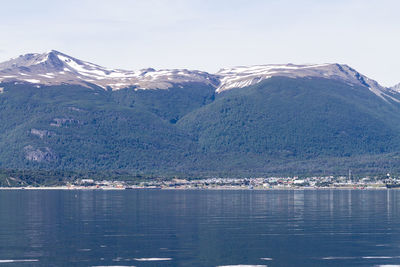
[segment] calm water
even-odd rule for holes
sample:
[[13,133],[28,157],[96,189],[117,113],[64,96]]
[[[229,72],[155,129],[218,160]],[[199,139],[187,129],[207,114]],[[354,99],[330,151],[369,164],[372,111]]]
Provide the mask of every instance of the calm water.
[[400,191],[392,190],[366,191],[356,190],[258,191],[172,191],[150,190],[100,191],[23,191],[0,191],[0,266],[212,266],[235,265],[290,266],[373,266],[400,265]]

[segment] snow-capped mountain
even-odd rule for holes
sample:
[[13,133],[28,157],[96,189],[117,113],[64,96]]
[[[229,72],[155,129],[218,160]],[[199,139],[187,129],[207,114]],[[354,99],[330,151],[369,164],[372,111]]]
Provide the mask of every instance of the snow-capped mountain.
[[240,88],[256,84],[266,79],[276,76],[280,76],[293,78],[302,77],[317,77],[344,81],[349,84],[366,86],[374,93],[380,97],[386,96],[392,98],[387,92],[391,90],[381,86],[375,81],[361,74],[352,68],[346,65],[336,64],[321,64],[299,65],[290,64],[282,65],[271,64],[271,65],[242,66],[238,67],[228,68],[221,69],[217,74],[220,78],[221,82],[216,92],[220,92],[234,88]]
[[38,84],[50,85],[69,84],[78,84],[86,86],[93,84],[103,88],[110,88],[116,90],[133,86],[138,89],[166,89],[171,87],[175,84],[182,84],[191,82],[202,83],[215,87],[217,93],[236,88],[242,88],[256,84],[266,79],[276,76],[281,76],[293,78],[302,77],[317,77],[338,80],[354,85],[361,85],[366,87],[378,96],[385,99],[390,98],[399,101],[390,95],[400,90],[400,86],[389,88],[382,87],[375,81],[361,74],[347,65],[335,64],[321,64],[299,65],[290,64],[278,65],[262,65],[225,68],[214,74],[196,70],[176,69],[156,70],[151,68],[134,71],[106,68],[95,64],[80,60],[57,51],[53,50],[42,54],[25,54],[0,64],[0,82],[10,82],[17,81]]
[[[400,148],[400,106],[393,101],[400,102],[400,92],[382,86],[346,65],[334,64],[304,65],[265,65],[225,68],[214,74],[199,71],[146,69],[135,71],[111,69],[80,60],[56,51],[46,53],[23,55],[0,64],[0,168],[29,168],[85,170],[120,170],[166,174],[187,172],[195,177],[203,174],[209,176],[238,171],[244,175],[257,171],[260,175],[295,172],[304,173],[324,169],[344,172],[357,165],[361,173],[371,171],[382,172],[382,168],[400,170],[400,160],[394,160]],[[55,86],[65,84],[72,86]]]
[[171,87],[176,84],[191,82],[199,82],[216,86],[219,82],[214,76],[202,71],[192,71],[184,69],[160,70],[156,70],[151,68],[135,71],[131,71],[116,69],[110,69],[94,64],[77,59],[57,51],[53,50],[49,52],[41,54],[26,54],[2,63],[0,63],[0,82],[19,81],[37,84],[53,85],[64,84],[77,84],[86,85],[89,83],[105,88],[109,87],[115,90],[132,86],[136,86],[139,89],[165,89]]

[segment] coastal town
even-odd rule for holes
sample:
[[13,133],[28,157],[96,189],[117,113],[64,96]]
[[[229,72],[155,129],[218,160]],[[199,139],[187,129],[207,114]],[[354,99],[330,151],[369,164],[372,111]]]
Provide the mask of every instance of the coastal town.
[[[118,186],[126,189],[145,188],[172,189],[248,189],[252,190],[283,189],[302,189],[325,188],[362,189],[373,189],[386,188],[388,184],[393,185],[400,184],[400,180],[390,178],[386,179],[378,179],[375,177],[365,177],[356,181],[344,176],[336,177],[332,176],[320,177],[316,176],[307,178],[291,177],[247,178],[215,178],[190,180],[182,179],[174,179],[167,181],[151,181],[145,182],[135,185],[130,185],[119,184]],[[104,182],[95,185],[100,187],[105,186]]]
[[[103,180],[99,181],[91,179],[80,179],[62,186],[52,187],[40,187],[40,189],[62,189],[119,190],[142,189],[190,189],[195,190],[207,189],[244,190],[259,190],[282,189],[373,189],[400,188],[400,179],[393,178],[388,174],[384,177],[374,177],[352,178],[351,175],[347,176],[318,176],[301,178],[297,177],[279,177],[239,178],[218,178],[196,179],[185,179],[177,178],[165,180],[166,179],[155,179],[137,182],[127,181],[117,181]],[[39,187],[27,186],[22,189],[36,189]]]

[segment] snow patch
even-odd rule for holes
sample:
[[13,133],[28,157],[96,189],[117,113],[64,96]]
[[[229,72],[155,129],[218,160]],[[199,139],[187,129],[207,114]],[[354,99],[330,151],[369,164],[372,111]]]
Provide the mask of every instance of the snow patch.
[[136,258],[133,260],[138,261],[169,261],[173,259],[171,258]]
[[54,76],[53,75],[43,74],[37,74],[40,76],[47,78],[54,79]]
[[346,260],[351,259],[355,259],[358,257],[339,257],[341,256],[337,257],[330,256],[328,257],[323,257],[322,260]]
[[366,259],[390,259],[399,258],[399,256],[364,256],[361,258]]
[[4,260],[0,260],[0,263],[9,263],[24,262],[37,262],[40,260],[36,259],[2,259]]
[[22,79],[25,81],[31,83],[39,83],[42,81],[35,79]]

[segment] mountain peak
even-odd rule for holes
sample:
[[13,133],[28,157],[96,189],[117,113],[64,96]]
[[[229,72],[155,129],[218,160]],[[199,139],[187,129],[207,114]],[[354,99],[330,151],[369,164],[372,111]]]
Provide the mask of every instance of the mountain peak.
[[51,54],[49,53],[58,54],[64,54],[56,50],[53,49],[48,52],[46,53]]
[[42,54],[34,53],[26,54],[9,60],[0,64],[0,82],[20,81],[24,82],[50,85],[54,85],[66,83],[73,84],[79,84],[85,86],[89,83],[105,88],[119,89],[133,86],[139,89],[166,89],[171,87],[175,84],[191,82],[199,82],[214,86],[220,82],[214,76],[205,72],[197,71],[191,71],[184,69],[162,70],[157,70],[150,68],[136,71],[132,71],[117,69],[110,69],[88,62],[80,60],[55,50],[50,51]]
[[1,63],[0,64],[0,72],[9,72],[11,73],[18,69],[22,75],[30,75],[25,72],[33,71],[39,72],[45,70],[48,72],[61,71],[65,64],[60,60],[60,56],[68,58],[72,60],[76,60],[69,56],[55,50],[50,51],[45,53],[28,53]]
[[221,76],[221,83],[216,92],[221,92],[233,88],[250,86],[260,82],[273,76],[284,76],[293,77],[310,76],[311,72],[316,70],[320,70],[322,67],[334,65],[335,64],[319,64],[297,65],[291,64],[274,64],[262,65],[244,66],[240,66],[229,68],[224,68],[217,72],[217,75]]
[[247,87],[258,83],[266,79],[277,76],[293,78],[314,77],[338,80],[349,84],[365,86],[376,95],[386,100],[386,98],[391,98],[397,102],[399,101],[393,98],[387,93],[388,89],[381,86],[375,81],[361,74],[354,69],[345,64],[331,63],[327,63],[323,64],[305,64],[301,65],[289,64],[273,64],[265,65],[241,66],[221,69],[217,74],[220,78],[221,82],[216,91],[219,92],[235,88]]

